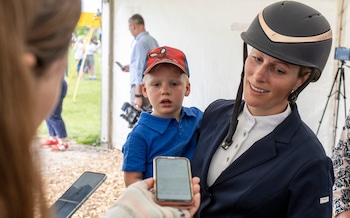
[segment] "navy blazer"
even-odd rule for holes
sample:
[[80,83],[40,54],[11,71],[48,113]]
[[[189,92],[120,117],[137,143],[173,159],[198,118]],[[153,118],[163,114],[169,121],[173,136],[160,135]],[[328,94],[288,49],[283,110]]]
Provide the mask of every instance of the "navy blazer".
[[[302,218],[306,217],[315,218],[332,218],[332,188],[334,180],[332,161],[326,155],[323,147],[313,132],[301,119],[296,106],[292,106],[292,113],[269,134],[256,142],[227,168],[222,173],[211,187],[207,187],[207,178],[209,166],[213,155],[227,134],[232,114],[234,102],[233,100],[217,100],[208,107],[204,114],[200,131],[200,136],[192,163],[193,175],[201,178],[201,205],[195,217],[223,217],[248,218],[252,217],[267,218],[281,218],[285,217]],[[242,111],[244,102],[241,106]]]

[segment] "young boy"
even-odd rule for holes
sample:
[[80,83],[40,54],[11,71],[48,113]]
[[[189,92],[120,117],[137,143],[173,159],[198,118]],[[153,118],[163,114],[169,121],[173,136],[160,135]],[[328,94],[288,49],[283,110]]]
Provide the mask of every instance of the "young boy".
[[123,168],[125,185],[127,186],[142,179],[148,178],[153,176],[153,158],[157,156],[184,156],[191,160],[197,143],[198,134],[198,130],[203,114],[198,108],[192,107],[188,108],[182,106],[184,97],[190,95],[189,70],[185,54],[180,50],[173,48],[164,46],[151,50],[147,55],[143,76],[142,91],[144,96],[148,98],[153,108],[153,112],[143,112],[137,124],[130,133],[122,149],[124,157]]

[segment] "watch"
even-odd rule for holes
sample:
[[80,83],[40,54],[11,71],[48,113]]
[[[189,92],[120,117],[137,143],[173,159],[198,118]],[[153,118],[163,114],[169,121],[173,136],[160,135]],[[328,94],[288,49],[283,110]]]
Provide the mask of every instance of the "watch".
[[143,95],[141,94],[135,94],[135,97],[143,97]]

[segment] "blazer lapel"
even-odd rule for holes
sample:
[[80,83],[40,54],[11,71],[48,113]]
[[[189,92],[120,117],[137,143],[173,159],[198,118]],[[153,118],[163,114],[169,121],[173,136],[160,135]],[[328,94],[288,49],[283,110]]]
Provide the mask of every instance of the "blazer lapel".
[[[292,114],[290,115],[279,125],[269,134],[256,142],[245,152],[227,168],[221,174],[213,185],[214,186],[228,179],[238,175],[267,161],[277,156],[276,143],[287,143],[291,140],[292,136],[297,129],[301,122],[302,122],[298,113],[296,105],[292,105]],[[288,129],[288,131],[285,130]]]
[[238,175],[249,170],[250,169],[255,167],[273,158],[277,155],[275,143],[276,143],[274,138],[270,136],[271,137],[264,138],[260,140],[255,143],[245,152],[227,168],[221,174],[216,181],[214,185],[224,181],[228,179]]

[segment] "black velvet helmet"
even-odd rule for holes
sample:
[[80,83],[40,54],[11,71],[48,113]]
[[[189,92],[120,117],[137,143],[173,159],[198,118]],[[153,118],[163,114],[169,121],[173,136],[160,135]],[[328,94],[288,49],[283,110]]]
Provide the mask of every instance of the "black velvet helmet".
[[261,51],[273,57],[292,64],[306,67],[315,68],[315,75],[310,82],[314,82],[318,80],[328,59],[332,43],[332,32],[329,23],[321,13],[314,9],[302,3],[291,1],[285,1],[272,4],[263,9],[252,22],[247,31],[240,34],[244,42]]

